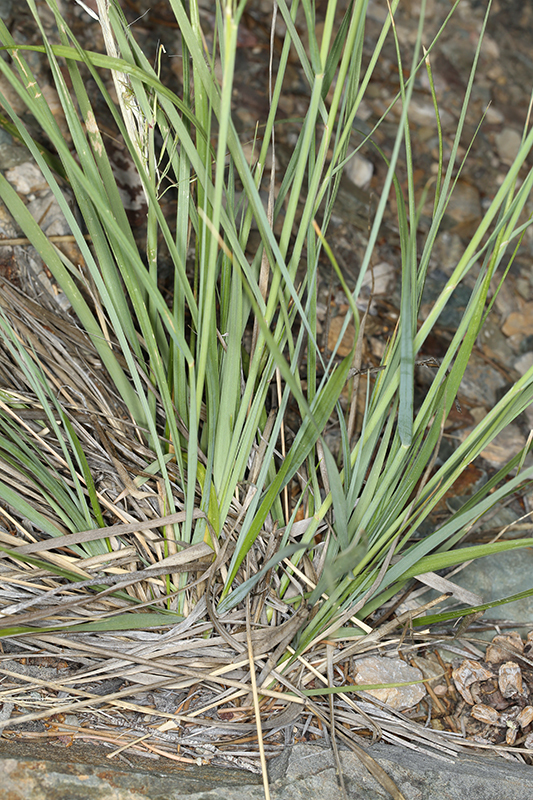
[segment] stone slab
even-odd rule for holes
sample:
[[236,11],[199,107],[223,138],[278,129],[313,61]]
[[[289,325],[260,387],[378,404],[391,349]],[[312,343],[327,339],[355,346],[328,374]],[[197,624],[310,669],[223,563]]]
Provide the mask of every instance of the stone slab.
[[[0,743],[0,796],[6,800],[144,800],[261,800],[264,796],[261,777],[247,772],[206,767],[183,767],[164,761],[146,763],[148,759],[137,760],[134,764],[110,763],[103,748],[77,742],[68,748],[59,744],[47,743],[32,744],[3,739]],[[452,764],[400,747],[379,744],[367,749],[394,780],[407,800],[500,800],[533,797],[533,768],[484,755],[460,756]],[[313,745],[301,744],[287,750],[269,765],[271,800],[339,800],[340,796],[331,750]],[[353,800],[380,800],[391,797],[370,775],[352,751],[342,750],[340,755],[348,799]]]

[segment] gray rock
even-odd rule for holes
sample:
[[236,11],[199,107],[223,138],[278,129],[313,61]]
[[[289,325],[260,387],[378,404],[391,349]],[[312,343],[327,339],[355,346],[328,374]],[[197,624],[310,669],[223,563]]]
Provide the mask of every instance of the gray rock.
[[[394,781],[407,800],[462,800],[467,797],[471,800],[514,800],[518,797],[528,795],[527,785],[533,787],[533,775],[528,767],[509,764],[486,757],[477,758],[459,757],[453,765],[404,748],[379,744],[366,749],[380,764]],[[293,749],[284,780],[289,784],[278,797],[290,800],[302,797],[314,798],[335,798],[339,796],[331,752],[327,750],[318,751],[315,745],[299,745]],[[385,800],[391,797],[369,774],[353,752],[341,752],[340,756],[348,797],[357,800]],[[515,765],[519,769],[514,773]]]
[[[0,740],[0,754],[3,794],[11,800],[56,800],[60,798],[90,798],[94,800],[219,800],[260,800],[264,795],[261,777],[245,772],[204,767],[185,767],[165,760],[157,762],[134,757],[115,763],[105,757],[105,750],[77,742],[67,750],[64,745],[23,743],[11,740]],[[459,756],[454,759],[434,757],[401,747],[378,744],[366,749],[394,781],[407,800],[510,800],[533,796],[533,770],[527,766],[484,755]],[[339,800],[339,789],[331,750],[301,743],[286,751],[269,766],[270,793],[274,800]],[[365,768],[355,753],[342,749],[340,755],[347,796],[352,800],[389,800],[390,796]]]
[[[531,589],[531,576],[533,569],[533,552],[528,548],[524,548],[500,553],[475,560],[452,578],[455,583],[480,595],[484,602],[500,599],[526,590]],[[492,608],[486,612],[486,616],[492,619],[511,619],[518,623],[533,623],[533,597],[528,597],[521,600]]]

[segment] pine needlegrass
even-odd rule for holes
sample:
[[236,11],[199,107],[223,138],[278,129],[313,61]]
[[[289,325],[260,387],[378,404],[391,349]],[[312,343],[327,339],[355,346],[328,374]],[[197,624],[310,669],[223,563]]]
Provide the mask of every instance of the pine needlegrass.
[[[271,633],[285,621],[297,621],[276,660],[283,666],[327,637],[363,636],[372,629],[365,621],[415,576],[507,549],[532,546],[533,538],[460,548],[463,537],[485,513],[533,479],[525,448],[441,525],[421,539],[415,534],[463,471],[499,433],[533,402],[533,367],[517,381],[445,461],[432,470],[443,432],[477,339],[529,222],[525,214],[533,183],[526,161],[533,145],[533,132],[525,129],[520,150],[427,317],[418,325],[421,298],[434,246],[462,166],[458,156],[482,41],[472,53],[472,68],[451,150],[446,153],[435,99],[435,127],[440,143],[440,174],[421,199],[416,196],[408,108],[417,76],[430,74],[432,44],[424,41],[424,2],[415,46],[408,53],[396,41],[393,1],[370,60],[363,58],[367,2],[354,0],[342,14],[332,0],[318,28],[311,0],[277,1],[276,13],[283,26],[282,45],[271,78],[268,116],[259,123],[252,161],[237,132],[232,105],[239,25],[246,3],[216,3],[215,32],[207,45],[197,1],[168,0],[181,36],[183,89],[176,94],[159,79],[159,64],[140,48],[118,5],[97,0],[106,53],[83,50],[53,0],[46,3],[57,24],[57,40],[49,41],[34,0],[26,0],[43,43],[22,48],[0,21],[1,73],[27,111],[22,115],[1,95],[4,125],[21,140],[42,172],[74,235],[78,257],[67,256],[47,237],[6,178],[0,175],[0,197],[68,300],[70,313],[46,313],[7,284],[0,307],[3,388],[0,397],[0,498],[12,532],[2,533],[3,564],[25,577],[48,575],[44,595],[65,593],[69,601],[59,605],[27,597],[11,606],[0,635],[36,634],[59,630],[116,630],[163,627],[188,617],[203,601],[217,631],[251,605],[253,620]],[[357,115],[386,40],[397,43],[400,115],[392,151],[378,154],[387,172],[369,228],[367,248],[355,286],[347,286],[327,233]],[[402,262],[400,315],[378,371],[369,382],[360,434],[339,403],[346,382],[358,383],[365,320],[356,306],[391,196],[396,198]],[[145,241],[142,249],[123,205],[97,114],[86,88],[88,78],[97,86],[140,182],[147,211]],[[326,254],[345,291],[348,308],[342,335],[351,321],[357,331],[351,352],[344,358],[322,349],[317,314],[319,256]],[[477,278],[464,314],[420,406],[415,405],[415,366],[444,308],[476,265]],[[276,146],[290,55],[297,60],[307,88],[306,105],[284,173],[276,165]],[[32,50],[45,55],[69,134],[67,141],[25,57]],[[341,431],[342,449],[334,458],[322,435],[333,418]],[[172,288],[165,295],[157,282],[160,250],[171,264]],[[422,204],[433,201],[432,222],[422,238],[418,228]]]

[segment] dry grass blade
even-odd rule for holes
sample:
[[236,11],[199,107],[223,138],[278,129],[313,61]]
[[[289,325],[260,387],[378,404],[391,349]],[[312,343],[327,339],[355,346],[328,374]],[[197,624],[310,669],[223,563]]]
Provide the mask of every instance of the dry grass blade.
[[[347,800],[347,796],[342,767],[337,746],[337,736],[333,693],[328,696],[330,719],[331,743],[336,766],[336,773],[343,800]],[[334,685],[333,660],[332,662],[333,649],[331,645],[327,644],[326,649],[328,686],[333,687]]]
[[267,767],[267,763],[265,754],[261,718],[261,713],[257,686],[255,661],[252,640],[250,614],[251,616],[250,601],[248,597],[246,607],[246,621],[247,643],[248,655],[250,670],[250,677],[252,692],[254,714],[256,723],[258,744],[262,770],[263,784],[265,800],[270,800],[270,791]]
[[[40,553],[52,549],[67,547],[112,536],[124,536],[141,530],[148,530],[178,523],[183,522],[186,516],[185,512],[179,512],[166,516],[140,522],[119,524],[66,535],[50,540],[39,541],[26,545],[20,545],[17,549],[18,554]],[[196,509],[193,513],[195,519],[206,517],[204,513]],[[169,559],[174,557],[169,555]]]
[[[127,595],[136,606],[171,607],[176,593],[168,590],[168,577],[186,569],[206,572],[209,562],[199,563],[213,552],[206,544],[175,552],[175,529],[187,519],[185,511],[163,515],[156,455],[143,445],[127,408],[101,376],[99,360],[91,340],[56,309],[55,313],[46,309],[4,282],[0,306],[9,323],[23,355],[19,362],[7,340],[0,351],[0,372],[4,388],[0,404],[8,424],[18,425],[26,439],[20,439],[21,469],[16,469],[18,494],[27,498],[35,512],[31,521],[22,522],[5,509],[1,510],[9,529],[0,532],[1,541],[12,550],[17,568],[13,571],[7,565],[13,558],[8,551],[0,553],[4,580],[14,588],[34,574],[38,583],[44,580],[42,600],[49,607],[38,614],[21,616],[22,609],[39,602],[39,591],[28,598],[21,586],[18,601],[7,613],[6,624],[27,624],[65,614],[78,606],[78,622],[115,614],[128,607]],[[87,511],[95,499],[110,523],[84,531],[81,516],[78,520],[79,530],[72,533],[65,529],[65,513],[75,512],[74,493],[84,494]],[[82,446],[93,484],[81,463],[73,476],[72,464],[67,461],[71,436],[62,425],[62,413]],[[115,588],[96,596],[90,592],[54,610],[50,605],[55,596],[107,585]],[[46,394],[38,398],[32,370],[43,370],[55,394],[48,409]],[[38,572],[47,563],[77,577],[77,585]],[[0,469],[14,475],[13,458],[1,455]],[[44,540],[37,532],[39,523],[55,535]],[[58,504],[54,509],[46,500],[57,492]],[[180,488],[174,484],[174,498],[179,505]],[[28,446],[35,466],[28,471]],[[204,513],[193,509],[192,519],[205,517]],[[53,430],[50,426],[51,412],[59,425]],[[14,525],[19,530],[17,538],[7,531]],[[117,603],[116,589],[126,592]],[[110,593],[109,604],[107,610],[101,605]],[[106,434],[98,420],[106,420]],[[38,554],[38,560],[32,562],[31,554]],[[8,619],[12,613],[18,614],[17,619]],[[168,465],[171,475],[175,467]]]

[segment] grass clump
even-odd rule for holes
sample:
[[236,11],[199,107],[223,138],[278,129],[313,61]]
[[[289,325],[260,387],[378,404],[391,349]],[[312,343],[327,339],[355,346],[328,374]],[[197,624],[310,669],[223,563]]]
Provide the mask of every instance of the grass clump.
[[[440,175],[419,200],[415,194],[408,107],[417,76],[429,71],[432,43],[423,51],[424,2],[413,52],[402,53],[395,37],[393,2],[368,64],[363,57],[367,2],[355,0],[342,13],[333,0],[319,29],[312,2],[278,0],[275,9],[284,31],[276,70],[272,69],[268,117],[260,122],[251,162],[237,132],[232,107],[238,30],[245,3],[217,3],[213,44],[207,48],[197,2],[168,1],[181,35],[183,86],[180,96],[163,83],[116,4],[98,3],[107,54],[82,49],[52,0],[47,5],[56,22],[58,41],[50,42],[33,0],[26,0],[43,42],[23,49],[1,22],[2,74],[27,110],[22,118],[2,96],[4,123],[28,147],[68,222],[78,248],[77,259],[67,257],[46,236],[7,180],[0,175],[0,196],[72,305],[69,317],[40,316],[13,290],[0,310],[4,380],[11,371],[14,383],[3,390],[0,409],[0,496],[24,543],[12,536],[3,539],[7,562],[53,577],[54,591],[68,591],[68,605],[14,613],[0,634],[38,634],[55,630],[112,630],[164,626],[188,617],[202,601],[218,633],[247,612],[283,668],[326,637],[358,636],[371,629],[364,622],[414,576],[504,549],[531,546],[531,539],[458,549],[465,532],[490,508],[532,480],[533,466],[523,467],[527,447],[441,526],[420,540],[414,534],[469,463],[533,401],[533,368],[518,380],[443,464],[431,469],[475,342],[495,300],[489,290],[504,277],[528,224],[523,218],[533,182],[533,172],[524,167],[533,143],[533,132],[525,131],[518,154],[426,319],[418,326],[419,309],[435,241],[460,172],[457,157],[481,45],[480,39],[446,167],[437,101],[434,124],[440,141]],[[348,288],[328,240],[328,229],[357,115],[387,38],[396,41],[402,110],[392,152],[380,154],[387,169],[356,285]],[[365,319],[356,306],[392,191],[395,195],[402,256],[400,317],[368,391],[360,434],[339,403],[346,381],[358,382]],[[97,86],[138,174],[147,210],[143,249],[125,212],[98,119],[85,87],[88,75]],[[351,353],[343,358],[320,350],[317,317],[318,270],[320,253],[326,253],[344,289],[355,336]],[[480,268],[463,316],[419,408],[414,401],[414,368],[443,309],[477,264]],[[307,87],[306,108],[283,175],[276,166],[276,134],[290,55],[297,58]],[[32,49],[45,55],[71,139],[66,140],[25,58]],[[342,445],[338,458],[331,454],[322,434],[333,417],[340,428]],[[157,281],[161,250],[172,267],[172,292],[165,296]],[[420,208],[433,198],[430,228],[419,236]],[[271,631],[292,620],[288,638],[274,642]],[[297,415],[298,430],[287,431],[288,414]],[[175,201],[172,219],[164,209],[169,195]],[[405,195],[396,176],[405,171]],[[76,214],[66,198],[66,186],[75,202]]]

